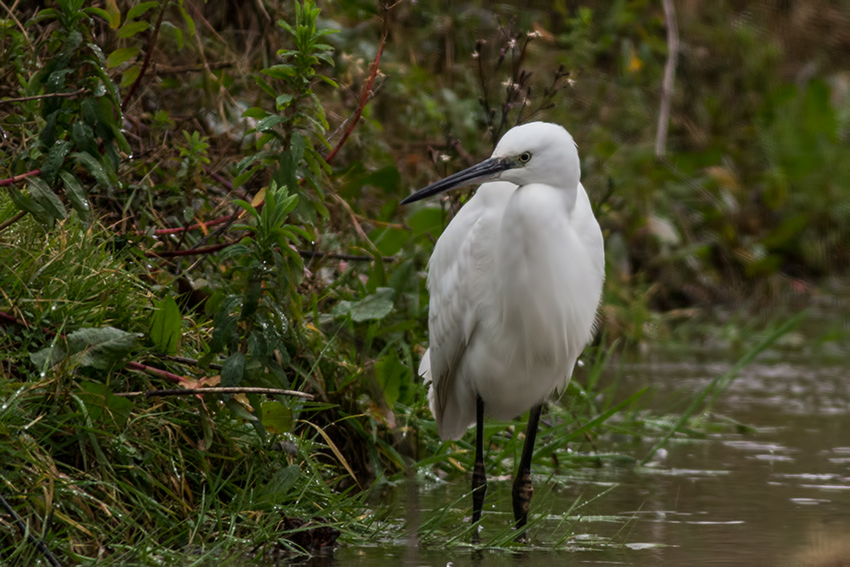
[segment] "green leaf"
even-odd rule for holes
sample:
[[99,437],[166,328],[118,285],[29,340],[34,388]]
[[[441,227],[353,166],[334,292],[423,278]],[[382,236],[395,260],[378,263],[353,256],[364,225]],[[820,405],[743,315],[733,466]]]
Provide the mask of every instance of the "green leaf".
[[45,147],[52,147],[56,140],[57,123],[60,112],[61,111],[57,110],[47,115],[45,126],[39,134],[39,139]]
[[253,414],[241,403],[231,397],[229,397],[225,402],[225,404],[232,413],[243,420],[250,422],[258,422],[257,417]]
[[150,23],[143,21],[135,21],[133,22],[127,22],[117,30],[116,34],[118,38],[125,39],[133,36],[150,28]]
[[145,13],[151,9],[159,6],[159,2],[153,1],[143,2],[133,7],[128,11],[126,16],[126,20],[133,20],[137,18]]
[[42,371],[51,368],[63,360],[67,357],[67,353],[60,343],[56,342],[50,346],[30,354],[30,360],[39,371]]
[[394,196],[398,195],[401,185],[401,176],[398,170],[395,166],[388,166],[375,171],[355,178],[351,181],[345,184],[339,193],[345,197],[353,197],[360,194],[364,186],[370,185],[382,189],[387,195]]
[[162,301],[156,303],[154,311],[151,318],[150,333],[151,338],[159,352],[172,355],[177,352],[182,334],[182,315],[176,302],[170,295],[165,297]]
[[121,88],[125,88],[131,86],[136,80],[141,72],[141,68],[138,64],[134,64],[127,68],[122,75],[122,77],[119,86]]
[[108,0],[104,3],[106,4],[107,20],[109,22],[110,28],[115,29],[119,27],[121,19],[121,13],[117,5],[116,0]]
[[285,467],[275,473],[266,485],[259,492],[259,500],[266,504],[275,506],[283,504],[286,500],[292,488],[300,475],[300,469],[298,465],[294,464]]
[[291,65],[279,64],[262,70],[261,72],[271,77],[283,80],[287,80],[296,75],[297,73],[296,68]]
[[331,314],[335,317],[339,317],[350,316],[354,322],[361,322],[371,320],[380,320],[387,316],[393,309],[393,301],[395,292],[390,288],[378,288],[375,293],[367,296],[363,299],[359,301],[340,301],[333,309]]
[[277,111],[279,111],[286,107],[292,101],[294,97],[288,94],[282,94],[277,96],[275,102]]
[[293,412],[290,408],[278,401],[269,401],[262,403],[262,422],[264,427],[272,433],[281,434],[288,432],[292,429],[294,421]]
[[76,365],[93,367],[102,370],[110,370],[136,346],[137,335],[125,332],[112,327],[82,328],[67,335],[67,349],[58,342],[56,344],[31,354],[30,358],[39,369],[54,365],[70,356]]
[[244,353],[236,352],[230,355],[225,361],[222,366],[220,386],[227,387],[234,387],[240,384],[244,376],[246,357]]
[[78,178],[73,174],[66,170],[62,170],[59,174],[63,182],[66,196],[82,219],[88,219],[90,215],[90,205],[87,199],[87,195]]
[[375,367],[375,373],[376,379],[383,393],[385,402],[391,410],[399,398],[404,377],[409,373],[407,367],[400,362],[395,352],[390,352],[379,360]]
[[90,366],[102,370],[108,370],[112,368],[136,347],[138,335],[133,333],[129,333],[116,328],[107,326],[99,328],[82,328],[67,335],[69,353],[79,356],[79,365],[84,366]]
[[56,220],[64,219],[67,215],[67,211],[59,198],[44,181],[37,177],[30,177],[28,180],[28,186],[30,194],[35,201],[49,214]]
[[51,225],[55,218],[51,215],[32,198],[28,195],[19,191],[13,187],[9,187],[9,194],[12,200],[18,209],[32,214],[39,222],[46,225]]
[[[88,14],[93,15],[100,17],[109,23],[111,18],[107,11],[100,8],[92,7],[83,8],[83,12]],[[120,19],[120,12],[119,17]]]
[[269,112],[261,108],[257,107],[251,107],[246,110],[242,113],[242,117],[254,118],[260,120],[266,118],[271,114]]
[[275,98],[278,94],[275,89],[268,84],[263,78],[259,76],[255,76],[255,81],[266,94],[273,98]]
[[181,1],[178,6],[182,16],[186,24],[189,35],[192,36],[195,34],[195,25],[194,21],[184,8]]
[[389,256],[396,255],[410,239],[410,233],[406,230],[389,227],[374,229],[369,236],[370,239],[375,245],[382,255]]
[[287,119],[281,116],[277,115],[270,115],[264,119],[259,121],[255,129],[260,132],[264,132],[270,130],[279,124],[287,121]]
[[90,125],[81,120],[78,120],[73,123],[71,134],[72,134],[72,140],[77,150],[86,152],[92,155],[97,154],[97,145],[95,141],[93,129]]
[[112,187],[107,174],[102,165],[93,157],[89,154],[80,152],[71,153],[71,156],[77,163],[85,168],[96,180],[99,184],[105,188]]
[[73,145],[67,141],[57,141],[50,149],[45,159],[42,163],[40,176],[48,186],[53,186],[58,172],[62,165],[67,154]]
[[413,230],[413,236],[415,237],[428,233],[435,238],[440,236],[444,228],[446,220],[444,212],[441,208],[433,207],[426,207],[419,210],[408,218],[407,223],[409,227]]
[[136,56],[140,50],[140,46],[135,47],[119,48],[114,51],[107,57],[106,64],[108,69],[116,67]]

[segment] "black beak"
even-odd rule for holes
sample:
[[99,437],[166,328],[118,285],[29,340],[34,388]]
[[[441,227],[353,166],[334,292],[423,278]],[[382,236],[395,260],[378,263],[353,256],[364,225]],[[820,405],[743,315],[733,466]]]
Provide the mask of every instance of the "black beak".
[[400,204],[408,204],[456,188],[476,183],[484,182],[492,179],[500,173],[512,167],[508,161],[496,158],[489,158],[469,168],[438,181],[414,193],[403,200]]

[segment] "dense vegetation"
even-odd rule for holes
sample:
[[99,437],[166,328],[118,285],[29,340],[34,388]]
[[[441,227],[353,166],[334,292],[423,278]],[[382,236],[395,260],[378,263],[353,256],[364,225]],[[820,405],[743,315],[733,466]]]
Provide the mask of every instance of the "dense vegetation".
[[[213,3],[57,0],[42,8],[26,2],[0,16],[0,94],[0,494],[8,501],[0,517],[0,554],[19,564],[58,556],[159,561],[187,551],[219,553],[313,549],[334,543],[339,528],[347,539],[380,538],[396,527],[365,496],[407,474],[448,474],[470,468],[469,442],[440,444],[415,367],[427,341],[424,271],[433,244],[465,196],[400,209],[398,202],[412,190],[485,157],[510,125],[539,118],[564,124],[578,141],[586,186],[605,232],[608,274],[597,341],[562,404],[551,406],[536,463],[634,463],[635,456],[604,457],[597,446],[609,431],[662,438],[680,431],[710,391],[672,419],[652,416],[631,397],[597,381],[616,344],[637,345],[676,335],[683,322],[715,318],[717,306],[752,308],[808,293],[813,283],[849,264],[850,79],[831,58],[849,39],[830,25],[836,9],[818,2],[754,8],[747,3],[686,3],[677,15],[679,48],[664,155],[654,151],[668,39],[662,2],[560,3],[525,10],[511,5],[349,2],[321,4],[281,1]],[[494,435],[487,461],[494,474],[516,453],[520,435]]]

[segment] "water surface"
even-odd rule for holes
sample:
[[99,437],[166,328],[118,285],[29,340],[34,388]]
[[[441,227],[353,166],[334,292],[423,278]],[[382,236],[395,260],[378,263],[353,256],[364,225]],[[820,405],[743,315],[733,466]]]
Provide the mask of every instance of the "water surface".
[[[340,547],[332,558],[313,560],[318,565],[415,565],[419,566],[518,565],[530,567],[556,565],[850,565],[850,384],[844,364],[814,365],[809,358],[772,354],[747,367],[715,406],[715,413],[752,427],[739,430],[732,428],[700,438],[672,440],[648,467],[611,466],[572,469],[552,476],[536,475],[532,515],[543,519],[534,531],[531,547],[517,552],[489,551],[478,553],[466,548],[441,549],[438,541],[425,546],[406,546],[404,541],[392,541],[372,547]],[[671,401],[693,395],[732,365],[705,354],[697,356],[660,357],[626,367],[620,391],[629,392],[650,384],[656,412],[672,411]],[[420,482],[414,499],[401,488],[395,495],[395,508],[409,515],[413,505],[420,520],[442,509],[468,491],[468,478],[458,476],[449,482]],[[491,479],[486,503],[483,540],[510,524],[510,479]],[[601,448],[642,458],[656,439],[635,439],[625,435]],[[460,521],[469,501],[460,500],[455,521]],[[566,512],[575,501],[587,502],[567,516]],[[565,538],[560,550],[551,551],[552,544]]]

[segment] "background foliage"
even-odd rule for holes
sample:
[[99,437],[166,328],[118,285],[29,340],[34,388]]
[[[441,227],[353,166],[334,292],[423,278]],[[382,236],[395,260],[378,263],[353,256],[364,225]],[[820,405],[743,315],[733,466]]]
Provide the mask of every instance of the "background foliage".
[[[470,467],[469,444],[440,444],[415,369],[428,338],[424,272],[432,246],[466,195],[403,209],[397,205],[410,191],[487,156],[502,133],[514,124],[540,118],[566,125],[579,144],[583,177],[605,233],[608,270],[599,338],[564,405],[549,408],[552,425],[537,455],[538,466],[581,457],[590,430],[600,443],[611,430],[664,437],[636,400],[596,381],[618,338],[630,346],[667,338],[734,307],[753,309],[806,297],[816,283],[844,271],[850,259],[847,243],[850,133],[850,78],[835,55],[850,41],[832,22],[847,15],[827,2],[677,4],[680,47],[665,158],[654,154],[662,75],[668,52],[662,3],[640,1],[518,4],[403,2],[397,4],[288,2],[222,3],[58,0],[45,5],[17,4],[0,18],[0,353],[0,467],[3,493],[24,520],[0,515],[0,548],[17,562],[40,556],[26,537],[43,538],[69,558],[115,556],[144,561],[180,550],[236,545],[247,539],[268,549],[307,549],[333,543],[336,525],[350,539],[375,537],[387,524],[362,490],[417,472],[447,474]],[[252,392],[204,396],[122,397],[126,393],[215,386],[276,388],[309,394],[311,398]],[[521,436],[495,436],[488,466],[499,470]]]

